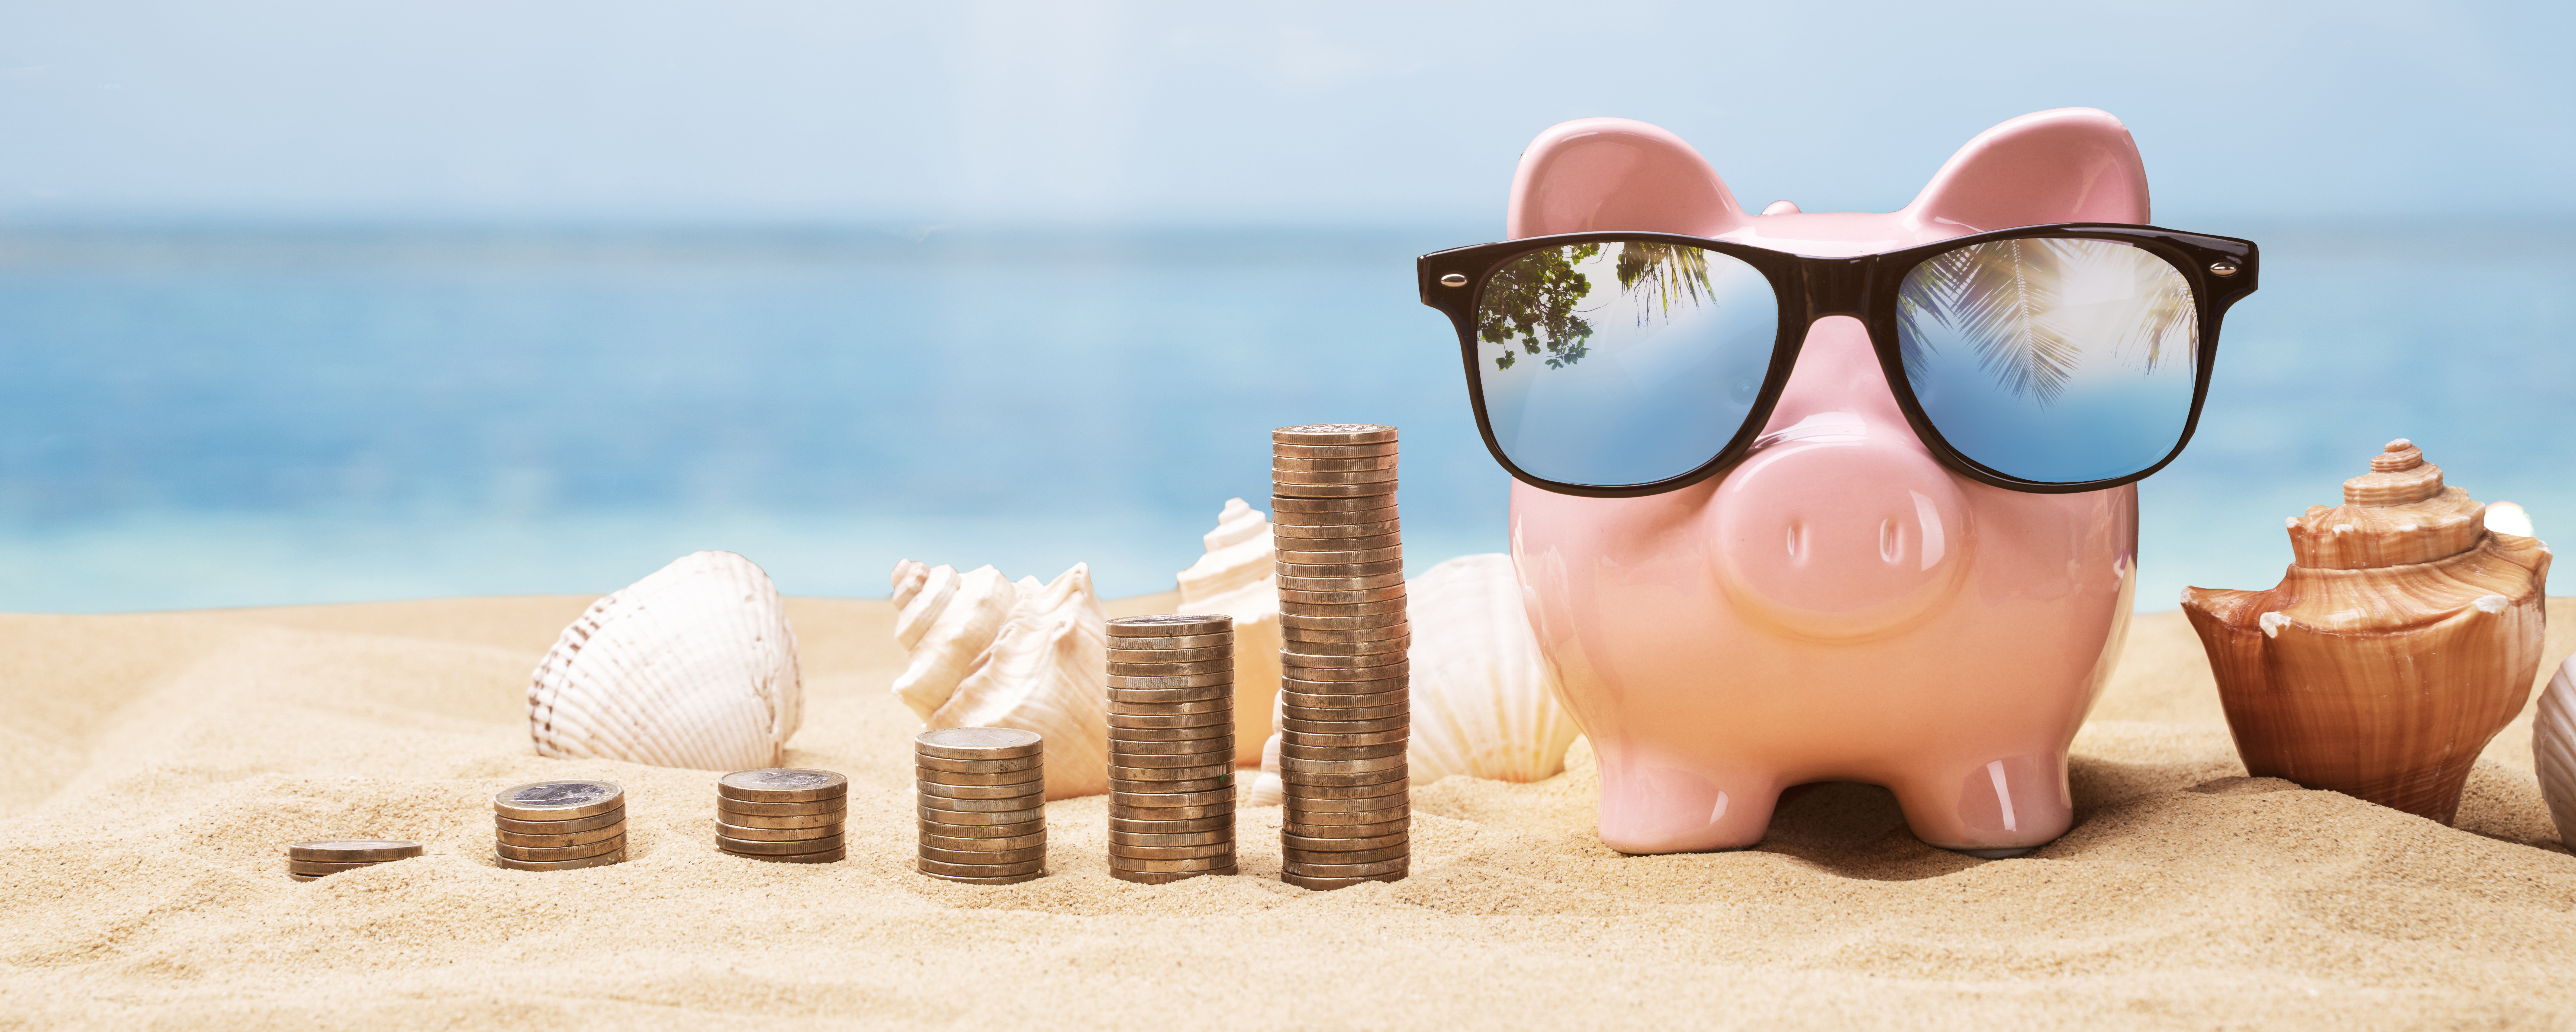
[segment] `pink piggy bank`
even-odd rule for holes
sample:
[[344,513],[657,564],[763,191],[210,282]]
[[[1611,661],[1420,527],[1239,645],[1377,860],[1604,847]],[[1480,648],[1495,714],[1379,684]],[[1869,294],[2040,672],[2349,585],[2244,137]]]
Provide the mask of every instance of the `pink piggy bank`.
[[[2125,634],[2134,583],[2137,480],[2179,454],[2204,398],[2219,315],[2254,285],[2252,244],[2149,228],[2147,180],[2129,132],[2106,112],[2068,108],[2013,119],[1968,142],[1907,207],[1892,213],[1803,213],[1787,201],[1750,214],[1697,152],[1669,132],[1627,119],[1586,119],[1551,127],[1525,151],[1510,195],[1509,242],[1424,256],[1422,291],[1457,322],[1487,443],[1514,474],[1510,535],[1526,607],[1566,703],[1594,744],[1601,770],[1600,838],[1628,853],[1725,850],[1758,843],[1785,788],[1838,779],[1887,786],[1922,842],[1985,857],[2019,855],[2069,829],[2068,748],[2107,677]],[[1589,233],[1532,253],[1528,238]]]

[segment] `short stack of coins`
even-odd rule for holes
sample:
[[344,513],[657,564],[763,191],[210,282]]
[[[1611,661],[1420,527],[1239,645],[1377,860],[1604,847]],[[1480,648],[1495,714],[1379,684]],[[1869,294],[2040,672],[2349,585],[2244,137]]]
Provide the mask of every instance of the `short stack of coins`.
[[597,780],[564,780],[530,783],[509,788],[495,795],[498,866],[510,870],[556,870],[601,866],[622,862],[626,857],[624,794],[618,784]]
[[1397,430],[1359,423],[1282,427],[1273,434],[1273,534],[1283,640],[1279,769],[1283,783],[1283,881],[1313,890],[1404,878],[1409,869],[1409,707],[1405,584],[1397,507]]
[[1109,866],[1114,878],[1157,885],[1203,875],[1236,873],[1235,836],[1233,627],[1230,615],[1170,614],[1108,620],[1108,706],[1110,783]]
[[847,812],[848,779],[840,773],[813,769],[769,768],[732,772],[718,779],[716,845],[724,852],[757,860],[793,863],[830,863],[845,858],[844,834]]
[[296,842],[288,846],[288,868],[290,877],[299,882],[310,881],[343,871],[423,855],[421,843],[405,840],[339,839]]
[[1027,881],[1044,875],[1045,847],[1043,741],[1037,733],[1011,728],[974,727],[930,730],[916,737],[917,802],[920,834],[918,868],[923,874],[966,883],[1005,884]]

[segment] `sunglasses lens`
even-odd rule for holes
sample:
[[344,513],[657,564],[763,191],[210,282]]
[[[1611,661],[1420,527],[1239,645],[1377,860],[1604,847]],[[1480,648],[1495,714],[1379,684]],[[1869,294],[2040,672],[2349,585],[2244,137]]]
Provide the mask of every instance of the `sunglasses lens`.
[[1593,486],[1635,486],[1680,476],[1710,461],[1736,436],[1762,388],[1778,332],[1778,304],[1768,280],[1749,264],[1717,251],[1660,242],[1609,241],[1551,247],[1526,253],[1500,267],[1482,288],[1477,305],[1477,383],[1493,437],[1509,462],[1537,478]]
[[1899,339],[1907,377],[1927,418],[1950,445],[1975,462],[2012,477],[2046,483],[2078,483],[2131,476],[2162,461],[2181,439],[2191,410],[2201,343],[2195,301],[2189,284],[2176,268],[2152,252],[2125,243],[2080,239],[2017,239],[1956,248],[1920,263],[1902,281],[1898,305]]

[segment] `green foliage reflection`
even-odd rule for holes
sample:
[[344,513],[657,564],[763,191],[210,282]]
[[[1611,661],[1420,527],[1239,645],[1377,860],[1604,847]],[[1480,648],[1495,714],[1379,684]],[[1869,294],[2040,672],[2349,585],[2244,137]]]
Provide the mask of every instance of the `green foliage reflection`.
[[[1601,255],[1604,244],[1590,243],[1537,250],[1521,256],[1497,271],[1481,293],[1478,316],[1478,339],[1501,347],[1494,360],[1496,369],[1510,370],[1523,355],[1542,356],[1547,368],[1565,368],[1587,356],[1594,327],[1584,313],[1598,309],[1584,304],[1593,292],[1591,278],[1576,267]],[[1675,307],[1713,301],[1706,252],[1688,246],[1650,242],[1623,242],[1612,266],[1623,297],[1642,292],[1648,303],[1637,306],[1637,324],[1643,326],[1652,315],[1669,321]]]

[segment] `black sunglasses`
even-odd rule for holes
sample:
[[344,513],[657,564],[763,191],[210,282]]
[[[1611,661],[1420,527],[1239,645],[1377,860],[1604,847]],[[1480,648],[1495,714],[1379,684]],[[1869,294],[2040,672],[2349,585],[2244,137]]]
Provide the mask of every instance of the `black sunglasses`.
[[2205,398],[2223,313],[2257,287],[2257,247],[2250,241],[2133,225],[2070,222],[1981,233],[1873,256],[1813,257],[1711,239],[1661,233],[1599,232],[1536,237],[1435,252],[1417,259],[1422,302],[1447,314],[1457,330],[1479,428],[1492,454],[1515,478],[1558,493],[1623,498],[1678,490],[1732,466],[1753,447],[1788,381],[1811,323],[1828,315],[1854,316],[1864,324],[1897,403],[1914,431],[1945,466],[1990,485],[2030,492],[2089,492],[2133,482],[2168,464],[2189,441]]

